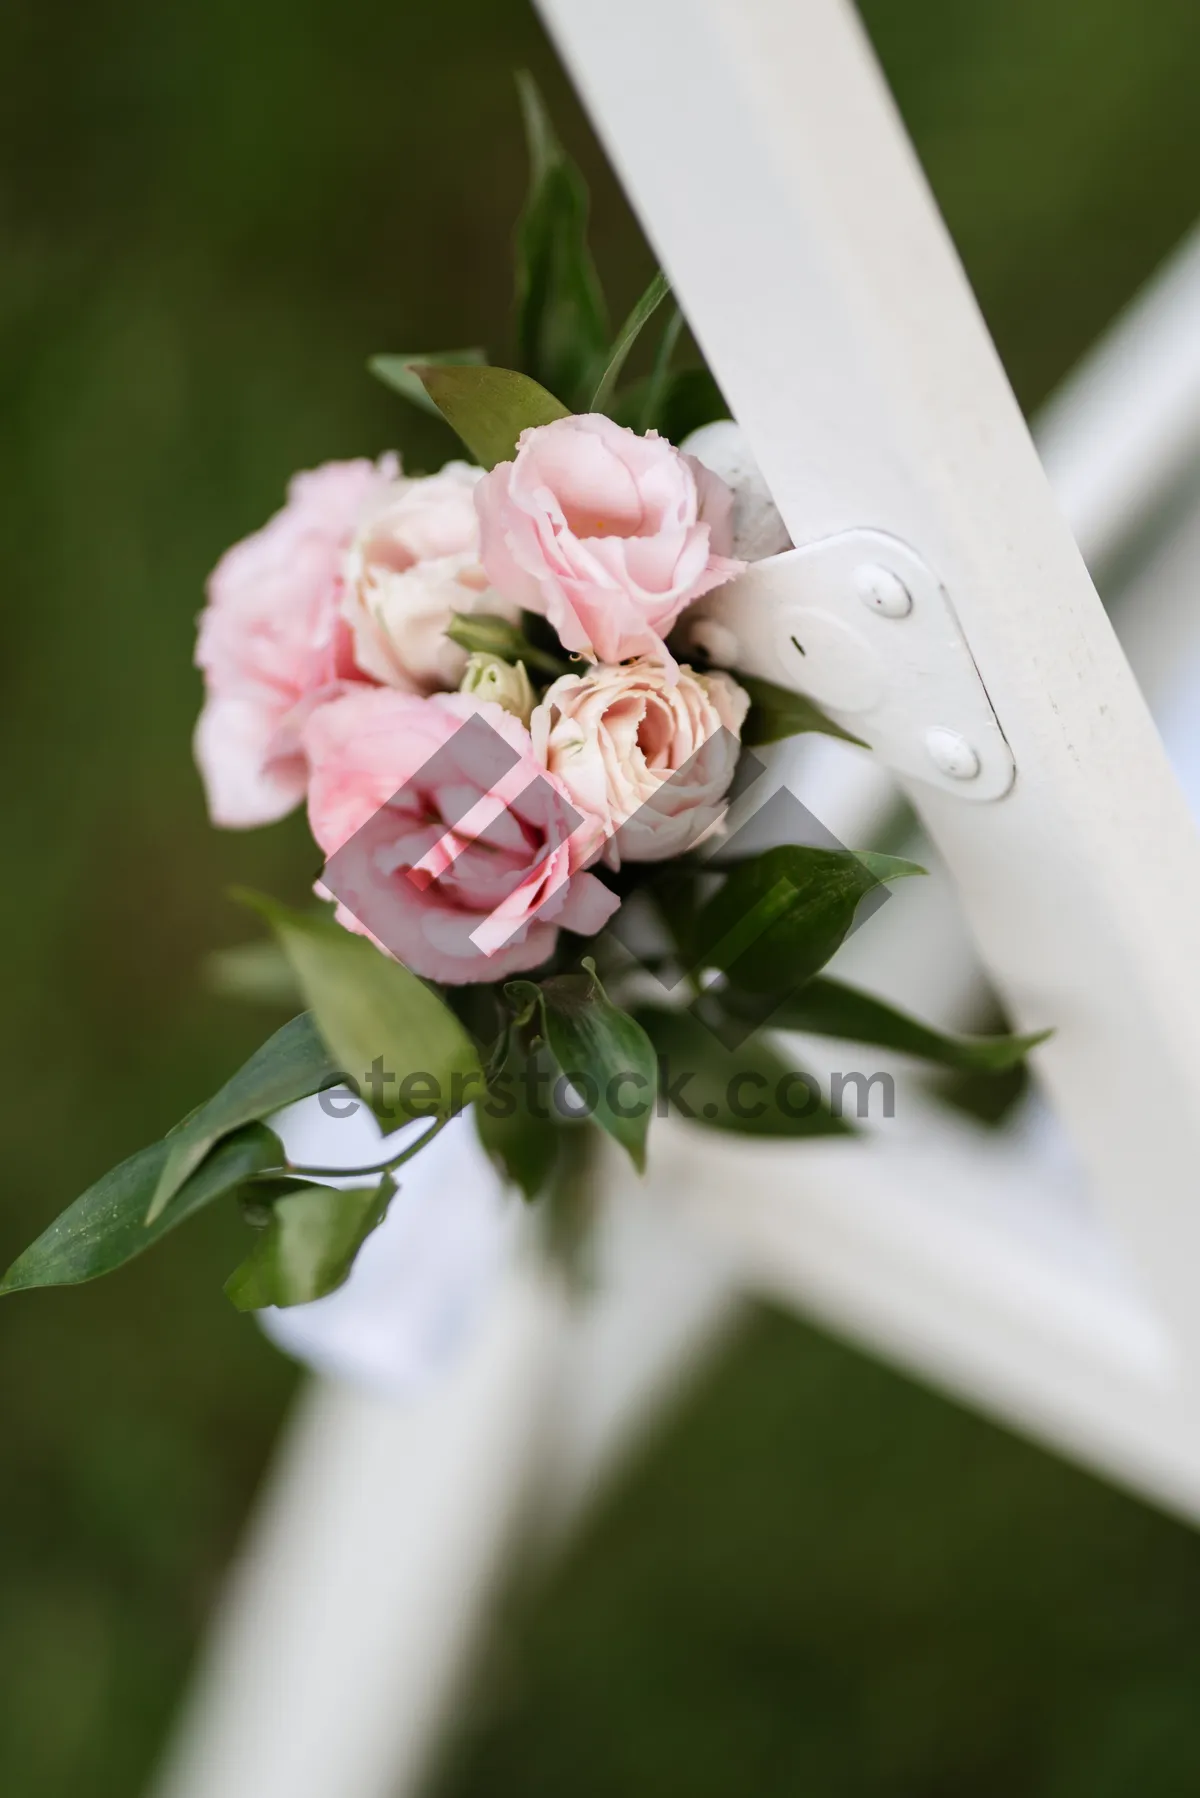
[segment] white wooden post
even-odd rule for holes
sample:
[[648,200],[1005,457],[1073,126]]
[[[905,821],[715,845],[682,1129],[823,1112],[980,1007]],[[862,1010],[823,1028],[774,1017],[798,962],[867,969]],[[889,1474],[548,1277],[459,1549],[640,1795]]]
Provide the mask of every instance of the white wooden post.
[[694,1234],[680,1234],[673,1219],[635,1194],[609,1208],[600,1237],[598,1302],[572,1307],[538,1258],[517,1252],[479,1330],[456,1365],[429,1389],[403,1402],[320,1380],[302,1396],[243,1545],[154,1790],[160,1798],[391,1798],[419,1789],[512,1554],[545,1555],[734,1318],[736,1286],[722,1250]]
[[163,1798],[385,1798],[416,1788],[470,1655],[546,1446],[547,1408],[564,1321],[560,1293],[531,1267],[517,1265],[474,1344],[438,1391],[406,1406],[330,1382],[314,1382],[297,1410],[246,1540],[155,1790]]
[[[1094,1202],[1128,1249],[1168,1333],[1177,1400],[1169,1428],[1197,1431],[1200,1333],[1194,1271],[1200,1264],[1200,1209],[1190,1185],[1200,1146],[1200,842],[1151,720],[1040,463],[857,18],[845,0],[609,0],[545,0],[543,11],[718,378],[751,442],[797,545],[867,527],[909,544],[943,582],[1016,763],[1016,782],[1004,799],[978,803],[916,780],[905,787],[951,873],[988,969],[1019,1022],[1057,1027],[1038,1062],[1048,1090],[1088,1169]],[[781,1199],[804,1177],[799,1161],[775,1164]],[[733,602],[731,612],[749,634],[756,626]]]

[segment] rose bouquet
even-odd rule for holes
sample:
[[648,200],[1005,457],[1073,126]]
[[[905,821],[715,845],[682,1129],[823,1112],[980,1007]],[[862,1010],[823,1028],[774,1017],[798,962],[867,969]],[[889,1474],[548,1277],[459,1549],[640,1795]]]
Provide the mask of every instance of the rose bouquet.
[[[722,636],[696,605],[755,560],[790,547],[786,530],[707,371],[674,366],[682,320],[658,275],[614,337],[586,243],[586,194],[527,81],[522,87],[534,172],[517,236],[517,368],[491,367],[479,352],[375,358],[373,370],[409,401],[442,414],[468,453],[430,474],[408,473],[397,455],[332,464],[294,477],[282,511],[218,562],[199,627],[197,658],[206,688],[194,746],[213,822],[232,829],[265,825],[303,804],[324,863],[312,911],[245,895],[272,928],[278,960],[265,967],[257,944],[240,966],[295,991],[304,1007],[213,1097],[78,1198],[10,1268],[3,1290],[81,1281],[115,1268],[211,1201],[233,1198],[257,1234],[226,1290],[241,1308],[304,1303],[339,1286],[396,1190],[395,1172],[466,1110],[507,1183],[559,1211],[581,1192],[589,1154],[606,1133],[642,1168],[652,1118],[670,1107],[703,1127],[802,1137],[851,1127],[759,1031],[764,1025],[862,1040],[972,1071],[1011,1067],[1037,1038],[951,1038],[821,973],[863,910],[913,864],[799,839],[748,849],[727,818],[735,795],[761,771],[752,748],[806,729],[845,735],[800,696],[719,666]],[[324,1183],[344,1170],[293,1164],[268,1120],[291,1102],[321,1093],[335,1116],[348,1088],[399,1135],[351,1188]],[[666,318],[645,373],[627,381],[626,360],[640,335]]]

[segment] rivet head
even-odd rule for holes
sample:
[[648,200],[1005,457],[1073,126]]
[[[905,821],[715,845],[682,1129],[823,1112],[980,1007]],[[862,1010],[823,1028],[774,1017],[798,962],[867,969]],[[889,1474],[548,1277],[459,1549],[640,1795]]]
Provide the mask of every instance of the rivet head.
[[948,727],[934,725],[925,732],[924,743],[931,760],[938,771],[953,779],[965,781],[975,779],[980,772],[981,765],[978,753],[962,734]]
[[906,616],[912,609],[912,596],[902,580],[891,570],[879,564],[863,564],[855,571],[855,585],[859,597],[868,610],[889,618],[897,619]]

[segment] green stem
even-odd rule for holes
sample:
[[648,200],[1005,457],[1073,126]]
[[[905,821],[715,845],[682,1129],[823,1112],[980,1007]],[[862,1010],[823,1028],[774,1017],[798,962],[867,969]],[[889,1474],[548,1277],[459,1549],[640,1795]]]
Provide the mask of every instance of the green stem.
[[455,1114],[448,1115],[435,1121],[432,1127],[390,1159],[370,1166],[356,1168],[307,1166],[288,1163],[284,1169],[268,1170],[255,1179],[277,1179],[282,1175],[296,1175],[311,1178],[353,1177],[390,1172],[412,1159],[438,1135]]
[[638,428],[643,433],[653,424],[662,403],[670,373],[670,364],[683,324],[683,314],[676,305],[664,330],[651,372],[647,382]]
[[661,268],[655,274],[645,292],[639,299],[623,324],[611,351],[608,363],[594,391],[588,410],[592,412],[605,412],[611,404],[617,380],[623,368],[629,352],[645,324],[670,291],[670,284]]

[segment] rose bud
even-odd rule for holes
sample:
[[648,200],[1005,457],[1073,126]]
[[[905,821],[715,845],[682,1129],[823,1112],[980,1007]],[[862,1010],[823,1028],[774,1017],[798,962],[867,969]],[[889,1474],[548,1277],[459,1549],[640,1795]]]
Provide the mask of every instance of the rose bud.
[[527,727],[536,702],[536,695],[523,663],[511,664],[492,654],[477,652],[469,655],[459,691],[499,705]]

